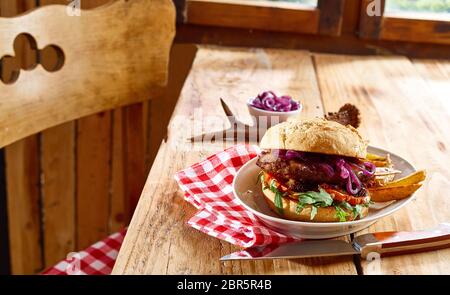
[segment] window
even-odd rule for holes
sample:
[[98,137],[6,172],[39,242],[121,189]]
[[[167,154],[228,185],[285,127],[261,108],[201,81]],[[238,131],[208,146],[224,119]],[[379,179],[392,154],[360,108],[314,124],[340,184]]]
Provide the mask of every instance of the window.
[[[268,0],[267,1],[274,2],[281,2],[294,3],[301,4],[307,6],[313,7],[317,7],[318,0]],[[247,0],[248,1],[265,1],[267,0]]]
[[270,0],[186,0],[186,23],[190,24],[249,29],[254,29],[272,31],[314,34],[339,35],[342,21],[343,6],[344,0]]
[[[360,19],[360,36],[364,38],[397,41],[421,42],[427,43],[450,44],[450,0],[363,0]],[[369,10],[374,10],[375,5],[380,5],[381,16],[368,13]]]
[[399,15],[397,16],[407,15],[419,18],[437,19],[450,20],[450,1],[446,0],[386,0],[385,14],[388,15]]

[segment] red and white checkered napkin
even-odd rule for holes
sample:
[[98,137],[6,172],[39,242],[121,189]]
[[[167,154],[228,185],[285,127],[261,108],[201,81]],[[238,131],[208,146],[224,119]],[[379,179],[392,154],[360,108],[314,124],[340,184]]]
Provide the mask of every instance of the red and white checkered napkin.
[[232,181],[238,170],[248,161],[255,157],[259,151],[258,147],[246,145],[237,145],[215,154],[202,161],[176,173],[175,178],[185,195],[185,200],[200,210],[188,221],[189,225],[207,234],[245,248],[249,247],[289,242],[295,239],[269,229],[257,219],[255,215],[241,206],[234,196],[232,190]]
[[108,237],[107,238],[92,245],[83,251],[70,253],[66,259],[61,261],[52,267],[42,272],[42,274],[51,275],[106,275],[110,274],[115,262],[126,232],[126,230],[121,231],[113,234]]

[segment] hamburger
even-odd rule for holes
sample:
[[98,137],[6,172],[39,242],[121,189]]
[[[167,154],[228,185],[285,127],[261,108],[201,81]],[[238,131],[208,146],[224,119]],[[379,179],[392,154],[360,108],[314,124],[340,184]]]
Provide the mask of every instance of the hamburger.
[[260,147],[262,151],[257,160],[257,164],[262,170],[258,177],[262,187],[262,191],[266,202],[273,211],[285,219],[314,222],[341,222],[364,218],[368,213],[371,201],[368,188],[374,184],[376,168],[374,164],[366,160],[368,142],[363,139],[356,129],[349,125],[345,126],[336,122],[323,119],[312,119],[314,120],[289,121],[278,124],[268,129],[261,140]]

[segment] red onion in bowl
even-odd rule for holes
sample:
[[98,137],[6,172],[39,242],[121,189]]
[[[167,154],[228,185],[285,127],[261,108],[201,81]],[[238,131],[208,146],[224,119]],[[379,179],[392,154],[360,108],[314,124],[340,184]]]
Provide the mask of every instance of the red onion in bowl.
[[251,101],[251,105],[256,108],[268,111],[281,112],[288,112],[298,110],[300,109],[300,103],[294,100],[289,96],[285,95],[281,96],[277,96],[273,91],[266,91],[261,93],[255,98]]
[[275,99],[271,97],[268,97],[262,101],[263,104],[266,109],[273,109],[275,107],[276,103]]

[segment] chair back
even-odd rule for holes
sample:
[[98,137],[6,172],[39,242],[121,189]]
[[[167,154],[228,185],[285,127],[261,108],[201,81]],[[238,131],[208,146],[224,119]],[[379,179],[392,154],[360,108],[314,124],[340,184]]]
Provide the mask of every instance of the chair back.
[[[9,77],[8,81],[0,79],[0,148],[23,138],[53,126],[85,116],[124,105],[142,101],[157,93],[166,85],[170,50],[175,33],[175,8],[171,0],[116,0],[103,6],[89,10],[73,10],[70,6],[58,5],[43,6],[23,15],[11,18],[0,18],[0,76]],[[17,67],[17,39],[26,37],[29,49],[36,55],[31,65],[23,68]],[[53,56],[53,64],[40,63],[45,56]]]

